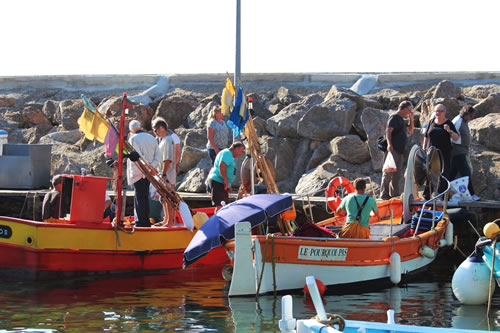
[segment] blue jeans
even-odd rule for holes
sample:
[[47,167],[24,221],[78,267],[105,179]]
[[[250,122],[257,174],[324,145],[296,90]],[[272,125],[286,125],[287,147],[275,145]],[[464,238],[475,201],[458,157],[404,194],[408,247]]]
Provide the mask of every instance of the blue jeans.
[[467,154],[461,154],[452,157],[450,169],[449,173],[450,181],[455,179],[458,173],[462,177],[469,176],[468,188],[470,195],[474,195],[475,193],[472,186],[471,169],[467,158]]

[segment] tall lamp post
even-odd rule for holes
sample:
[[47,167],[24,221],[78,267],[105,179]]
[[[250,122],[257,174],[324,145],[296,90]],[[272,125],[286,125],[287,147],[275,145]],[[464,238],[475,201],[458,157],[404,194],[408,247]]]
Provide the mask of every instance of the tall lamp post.
[[241,19],[241,0],[236,0],[236,47],[235,62],[234,83],[235,85],[239,83],[240,78],[241,74]]

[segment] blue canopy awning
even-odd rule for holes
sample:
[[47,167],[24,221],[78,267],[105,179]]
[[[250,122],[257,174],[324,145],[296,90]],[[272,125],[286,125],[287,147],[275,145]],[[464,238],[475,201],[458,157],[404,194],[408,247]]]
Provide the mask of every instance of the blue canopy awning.
[[252,227],[256,226],[264,222],[267,217],[273,217],[291,208],[292,206],[292,197],[289,195],[273,194],[256,194],[233,202],[221,208],[218,212],[205,222],[195,235],[184,252],[184,265],[185,267],[193,263],[205,255],[212,249],[221,245],[220,236],[229,241],[234,238],[234,227],[236,223],[244,221],[250,222]]

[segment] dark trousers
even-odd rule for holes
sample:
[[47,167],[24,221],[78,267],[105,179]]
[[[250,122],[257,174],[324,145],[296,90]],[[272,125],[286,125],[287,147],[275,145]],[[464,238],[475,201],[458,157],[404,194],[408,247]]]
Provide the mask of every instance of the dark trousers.
[[451,181],[455,179],[458,173],[462,177],[469,176],[468,189],[471,195],[474,195],[475,193],[472,186],[471,169],[466,154],[461,154],[459,155],[453,156],[451,160],[451,164],[449,174],[449,180]]
[[151,225],[149,218],[149,189],[150,183],[146,178],[142,178],[133,184],[135,189],[134,202],[134,206],[138,217],[138,221],[136,221],[136,226],[143,227],[150,227]]
[[[394,160],[396,164],[397,170],[396,172],[383,172],[381,184],[381,192],[380,197],[384,200],[388,200],[389,198],[396,197],[400,195],[400,186],[399,186],[401,179],[404,166],[404,154],[393,150],[392,155],[393,153]],[[384,162],[388,153],[386,152],[384,156]]]
[[213,167],[215,160],[217,154],[216,154],[214,149],[208,149],[208,154],[211,160],[212,164]]

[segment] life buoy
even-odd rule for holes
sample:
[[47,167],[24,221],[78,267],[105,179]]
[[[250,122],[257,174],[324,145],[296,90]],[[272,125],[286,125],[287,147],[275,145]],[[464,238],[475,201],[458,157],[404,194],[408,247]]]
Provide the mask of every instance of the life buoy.
[[[325,193],[326,196],[327,206],[332,212],[335,212],[342,200],[344,196],[344,192],[351,193],[355,192],[355,189],[352,183],[346,178],[341,176],[337,176],[332,179],[329,183]],[[339,188],[343,186],[343,189]]]

